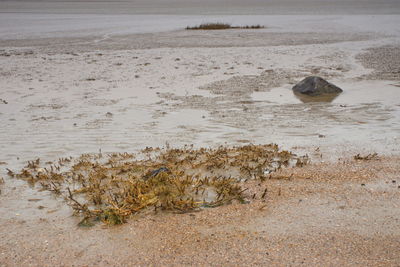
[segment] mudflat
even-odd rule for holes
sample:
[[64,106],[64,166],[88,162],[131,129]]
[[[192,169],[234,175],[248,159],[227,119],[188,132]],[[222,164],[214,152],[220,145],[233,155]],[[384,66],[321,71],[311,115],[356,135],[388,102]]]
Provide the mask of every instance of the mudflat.
[[[111,24],[95,26],[102,17],[88,16],[90,30],[79,24],[62,27],[56,15],[43,15],[44,20],[55,19],[54,28],[40,25],[40,13],[25,5],[32,13],[16,17],[33,21],[31,32],[25,23],[8,27],[0,26],[0,152],[0,176],[4,182],[0,184],[0,266],[88,266],[153,265],[294,265],[395,266],[399,264],[400,172],[400,75],[399,68],[400,36],[398,15],[363,13],[356,16],[346,14],[315,16],[309,14],[244,16],[226,15],[235,24],[261,23],[266,28],[255,30],[188,31],[184,29],[211,17],[200,15],[185,20],[166,18],[166,30],[155,32],[154,14],[147,17],[146,28],[131,28],[133,13],[125,17],[114,12]],[[145,211],[131,216],[124,225],[110,226],[100,222],[89,228],[77,227],[80,220],[62,198],[8,175],[6,168],[17,172],[29,161],[40,157],[42,162],[89,153],[137,152],[147,147],[180,147],[191,143],[195,148],[275,143],[300,155],[308,155],[312,162],[302,167],[285,168],[274,173],[266,180],[249,179],[244,182],[246,204],[234,202],[228,205],[187,213]],[[304,102],[292,93],[291,88],[306,76],[320,76],[343,89],[343,93],[329,102]],[[13,22],[11,16],[1,12],[0,20]],[[84,15],[75,13],[68,15],[84,21]],[[10,10],[19,2],[7,2]],[[398,5],[391,2],[393,13]]]

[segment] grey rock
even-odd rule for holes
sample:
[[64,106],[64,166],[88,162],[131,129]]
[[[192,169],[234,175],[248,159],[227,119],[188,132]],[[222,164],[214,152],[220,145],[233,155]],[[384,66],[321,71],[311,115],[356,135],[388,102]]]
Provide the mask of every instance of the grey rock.
[[143,178],[145,181],[158,175],[158,174],[163,172],[170,173],[170,170],[169,169],[165,167],[161,167],[161,168],[154,170],[144,176]]
[[304,79],[295,85],[292,89],[294,93],[298,94],[302,94],[310,96],[319,96],[329,94],[339,94],[344,91],[343,90],[336,86],[317,76],[309,76]]

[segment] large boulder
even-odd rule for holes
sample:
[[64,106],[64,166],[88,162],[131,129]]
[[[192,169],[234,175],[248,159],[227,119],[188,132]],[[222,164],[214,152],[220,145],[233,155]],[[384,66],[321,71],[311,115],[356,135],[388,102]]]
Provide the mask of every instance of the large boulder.
[[293,92],[297,94],[301,94],[309,96],[314,96],[331,95],[335,95],[339,94],[344,91],[343,90],[336,86],[317,76],[309,76],[304,79],[298,83],[292,88]]

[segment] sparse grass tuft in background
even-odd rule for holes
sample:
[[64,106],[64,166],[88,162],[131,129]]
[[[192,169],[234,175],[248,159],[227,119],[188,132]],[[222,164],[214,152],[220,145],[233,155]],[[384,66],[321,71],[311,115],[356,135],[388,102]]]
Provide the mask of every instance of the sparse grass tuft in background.
[[258,24],[256,25],[236,26],[232,26],[231,24],[225,23],[204,23],[199,25],[191,27],[189,26],[186,27],[187,30],[215,30],[234,29],[261,29],[266,27]]

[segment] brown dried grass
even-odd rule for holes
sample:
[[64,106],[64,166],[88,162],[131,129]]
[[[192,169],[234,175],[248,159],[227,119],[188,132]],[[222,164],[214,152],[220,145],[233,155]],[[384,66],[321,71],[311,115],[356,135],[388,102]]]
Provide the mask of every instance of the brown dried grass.
[[100,154],[85,154],[76,159],[70,158],[60,158],[56,164],[49,164],[45,167],[41,167],[40,160],[30,161],[19,173],[15,173],[10,170],[9,175],[25,180],[34,185],[39,185],[44,189],[64,197],[75,213],[84,216],[81,225],[92,225],[93,220],[101,220],[108,224],[122,224],[129,216],[148,209],[181,212],[197,211],[202,208],[219,206],[235,201],[246,202],[243,193],[246,189],[241,187],[241,182],[250,179],[257,179],[264,180],[268,177],[269,173],[291,165],[302,166],[308,162],[308,157],[299,157],[288,151],[281,151],[276,144],[267,145],[251,145],[235,147],[202,148],[194,149],[191,145],[180,149],[164,148],[147,148],[136,154],[124,153]]
[[266,27],[264,26],[260,25],[256,25],[236,26],[232,26],[231,24],[225,23],[204,23],[199,25],[191,27],[189,26],[186,27],[186,30],[216,30],[235,29],[261,29]]

